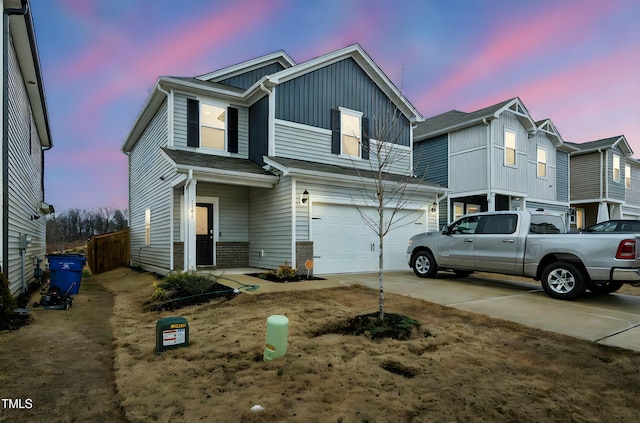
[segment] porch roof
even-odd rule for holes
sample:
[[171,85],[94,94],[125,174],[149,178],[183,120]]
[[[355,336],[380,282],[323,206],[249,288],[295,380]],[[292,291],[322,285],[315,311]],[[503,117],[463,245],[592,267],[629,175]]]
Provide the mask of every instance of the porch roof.
[[[350,167],[345,167],[296,159],[269,156],[265,156],[265,161],[267,165],[280,171],[284,174],[290,174],[295,176],[322,177],[336,181],[345,181],[349,180],[358,182],[371,181],[377,179],[377,172],[370,170],[361,170]],[[444,187],[426,182],[418,178],[408,178],[407,184],[442,193],[446,191]],[[402,182],[407,179],[406,176],[398,174],[384,173],[384,179],[393,182]]]
[[247,185],[255,185],[259,181],[270,186],[277,182],[278,177],[267,171],[255,163],[247,159],[221,156],[163,147],[161,149],[175,166],[177,171],[187,171],[191,170],[197,173],[199,179],[207,179],[207,177],[221,177],[226,179],[230,184],[233,177],[234,184],[238,184],[244,179]]

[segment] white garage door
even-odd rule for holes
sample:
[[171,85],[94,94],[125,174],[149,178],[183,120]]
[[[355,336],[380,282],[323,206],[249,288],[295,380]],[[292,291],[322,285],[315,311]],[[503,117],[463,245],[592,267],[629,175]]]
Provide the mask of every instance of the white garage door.
[[[311,236],[314,243],[314,274],[321,274],[363,272],[378,271],[379,244],[377,235],[366,225],[357,209],[353,206],[314,203],[311,224]],[[425,231],[424,213],[420,211],[401,211],[400,215],[406,217],[402,221],[402,226],[393,230],[386,235],[384,241],[384,264],[385,270],[401,270],[409,268],[406,262],[406,251],[409,238],[417,233]],[[374,208],[365,208],[367,215],[377,220],[379,216]],[[391,214],[391,209],[384,214],[388,218]]]

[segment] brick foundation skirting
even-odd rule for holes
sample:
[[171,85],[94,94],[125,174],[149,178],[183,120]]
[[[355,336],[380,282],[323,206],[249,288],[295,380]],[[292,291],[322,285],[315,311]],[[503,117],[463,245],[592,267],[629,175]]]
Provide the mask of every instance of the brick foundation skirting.
[[249,267],[249,242],[216,242],[216,267],[220,269],[229,268],[238,268]]

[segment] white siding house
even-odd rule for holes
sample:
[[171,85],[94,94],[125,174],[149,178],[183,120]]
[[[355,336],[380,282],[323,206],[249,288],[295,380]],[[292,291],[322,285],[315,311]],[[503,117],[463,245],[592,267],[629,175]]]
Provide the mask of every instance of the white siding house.
[[[412,175],[413,125],[423,119],[359,45],[353,45],[297,65],[285,52],[278,52],[193,78],[160,77],[124,143],[123,152],[129,156],[129,208],[131,227],[131,264],[161,273],[204,267],[252,267],[272,269],[285,264],[301,268],[311,259],[316,273],[377,270],[377,240],[357,210],[370,214],[373,201],[364,194],[371,190],[379,157],[392,158],[382,170],[388,184],[406,180],[411,196],[402,213],[402,225],[385,238],[388,270],[406,268],[405,255],[407,239],[414,233],[437,227],[436,210],[431,207],[437,197],[444,195],[445,189],[417,182]],[[379,128],[394,128],[394,138],[387,137]]]
[[535,122],[519,98],[514,98],[489,107],[468,113],[455,110],[427,119],[418,125],[415,131],[414,161],[416,170],[427,180],[447,187],[449,191],[447,198],[442,198],[440,221],[445,224],[464,214],[477,211],[545,209],[565,215],[569,210],[569,178],[568,155],[572,148],[564,142],[550,119]]
[[33,280],[36,259],[43,259],[46,251],[46,220],[44,216],[54,210],[44,200],[44,151],[52,147],[43,83],[34,32],[33,23],[28,1],[6,0],[0,2],[3,9],[3,30],[1,35],[3,48],[2,71],[2,158],[0,165],[2,172],[2,201],[0,226],[2,235],[0,246],[0,266],[9,283],[13,295],[25,290]]

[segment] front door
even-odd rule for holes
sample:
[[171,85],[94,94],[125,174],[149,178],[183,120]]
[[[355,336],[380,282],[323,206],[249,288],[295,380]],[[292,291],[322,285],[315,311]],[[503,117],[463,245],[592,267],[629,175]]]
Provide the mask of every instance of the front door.
[[214,227],[213,204],[201,203],[196,203],[196,265],[201,266],[210,266],[214,264],[213,258],[214,256]]

